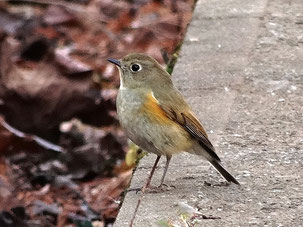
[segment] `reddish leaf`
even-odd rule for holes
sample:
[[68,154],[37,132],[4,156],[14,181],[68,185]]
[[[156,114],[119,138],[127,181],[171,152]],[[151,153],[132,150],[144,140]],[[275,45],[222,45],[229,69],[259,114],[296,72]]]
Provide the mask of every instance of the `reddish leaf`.
[[78,23],[77,18],[70,12],[65,8],[61,6],[57,6],[53,5],[47,8],[46,13],[45,13],[43,18],[44,22],[48,25],[52,25],[67,24],[69,25],[76,24]]

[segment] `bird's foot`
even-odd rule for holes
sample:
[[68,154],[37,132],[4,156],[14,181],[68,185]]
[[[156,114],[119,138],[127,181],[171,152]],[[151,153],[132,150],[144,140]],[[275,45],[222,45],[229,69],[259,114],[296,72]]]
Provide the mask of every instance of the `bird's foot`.
[[155,189],[159,188],[158,187],[150,186],[150,185],[148,186],[144,189],[144,187],[139,188],[135,188],[127,189],[126,191],[128,192],[135,191],[137,195],[138,192],[143,192],[143,190],[145,194],[146,191],[147,193],[151,192],[153,193]]
[[[172,185],[173,186],[165,185],[167,184],[162,184],[158,186],[159,187],[151,186],[149,185],[146,189],[145,187],[145,192],[148,193],[159,193],[172,190],[172,189],[176,188],[176,187]],[[142,192],[143,191],[143,187],[141,188],[135,188],[127,189],[126,191],[128,192],[135,191],[137,195],[138,192]]]
[[143,188],[129,188],[131,189],[126,189],[126,192],[130,192],[135,191],[137,195],[138,192],[142,192]]
[[155,187],[151,188],[149,192],[152,193],[158,193],[172,190],[172,189],[176,188],[176,187],[172,185],[171,186],[164,184],[162,184],[157,187]]

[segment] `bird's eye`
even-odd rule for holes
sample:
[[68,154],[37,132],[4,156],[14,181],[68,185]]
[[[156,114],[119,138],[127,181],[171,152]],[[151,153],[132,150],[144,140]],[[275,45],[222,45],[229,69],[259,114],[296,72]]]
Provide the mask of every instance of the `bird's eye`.
[[131,67],[130,66],[132,72],[137,72],[141,70],[142,69],[141,65],[137,64],[132,64]]

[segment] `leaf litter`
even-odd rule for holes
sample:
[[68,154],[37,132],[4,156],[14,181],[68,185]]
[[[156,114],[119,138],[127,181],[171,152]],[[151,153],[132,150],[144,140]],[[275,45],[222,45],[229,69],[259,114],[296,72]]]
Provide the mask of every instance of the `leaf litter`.
[[0,226],[109,226],[114,222],[123,198],[123,192],[128,186],[134,165],[128,166],[124,160],[128,145],[126,137],[119,126],[115,110],[115,100],[119,83],[119,77],[114,67],[107,63],[107,58],[119,58],[131,52],[142,52],[152,56],[162,63],[166,63],[180,45],[191,17],[194,0],[139,0],[135,1],[93,0],[54,1],[40,0],[0,1]]

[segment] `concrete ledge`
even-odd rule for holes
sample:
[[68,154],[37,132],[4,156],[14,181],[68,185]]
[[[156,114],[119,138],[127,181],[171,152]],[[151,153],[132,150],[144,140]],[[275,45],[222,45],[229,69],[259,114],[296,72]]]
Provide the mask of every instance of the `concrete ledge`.
[[[137,215],[134,226],[160,226],[161,221],[172,226],[186,226],[179,203],[187,204],[207,217],[216,217],[220,219],[204,219],[200,216],[186,220],[200,226],[300,226],[303,222],[303,176],[302,172],[303,148],[303,114],[303,63],[303,44],[302,40],[303,27],[299,20],[303,19],[303,2],[299,0],[288,1],[282,0],[261,0],[253,1],[231,0],[226,1],[214,0],[199,0],[186,36],[178,62],[173,73],[173,79],[204,125],[224,164],[235,176],[241,182],[242,186],[231,185],[227,187],[217,186],[208,186],[205,181],[213,185],[223,180],[207,162],[189,154],[174,156],[167,174],[166,183],[176,187],[169,191],[155,194],[151,193],[145,194]],[[126,196],[115,225],[117,227],[128,226],[140,194],[129,192]],[[156,157],[150,154],[142,160],[132,179],[131,188],[141,187],[145,182],[151,167]],[[152,185],[159,184],[165,161],[163,159],[153,179]]]

